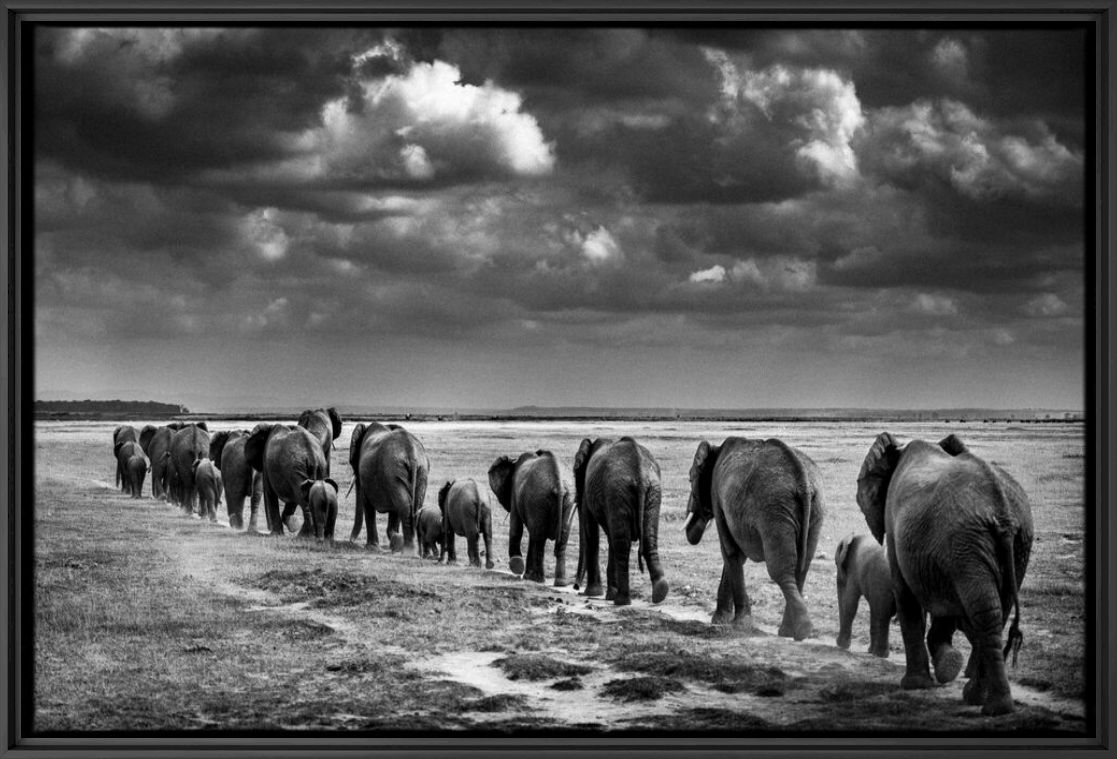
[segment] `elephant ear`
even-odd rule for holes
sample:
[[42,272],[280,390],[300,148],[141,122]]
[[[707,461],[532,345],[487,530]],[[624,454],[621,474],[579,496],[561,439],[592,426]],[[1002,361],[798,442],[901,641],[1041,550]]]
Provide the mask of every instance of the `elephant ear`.
[[332,439],[336,440],[341,435],[342,429],[342,420],[335,407],[330,407],[326,410],[332,426]]
[[354,428],[351,437],[349,452],[349,462],[354,473],[358,473],[359,463],[359,454],[362,440],[368,428],[364,423],[358,423]]
[[493,464],[488,471],[488,478],[491,489],[506,512],[511,512],[511,489],[512,477],[515,467],[515,463],[509,456],[500,456]]
[[943,450],[952,456],[957,456],[963,453],[967,453],[968,449],[961,439],[952,433],[938,443]]
[[883,545],[885,518],[885,501],[892,474],[900,458],[900,449],[895,438],[889,432],[882,432],[877,437],[865,458],[857,482],[857,502],[875,539]]
[[335,493],[339,492],[339,487],[336,481],[331,478],[325,478],[324,481],[334,489]]
[[308,502],[310,490],[314,484],[314,480],[308,479],[303,480],[300,484],[300,489],[304,502]]
[[145,453],[149,455],[149,449],[151,441],[157,431],[156,427],[152,425],[145,425],[142,429],[140,435],[140,444]]
[[448,493],[453,484],[453,480],[446,482],[440,489],[438,493],[438,506],[440,511],[445,512],[445,505]]
[[712,446],[704,440],[698,444],[689,472],[689,479],[691,487],[691,496],[700,509],[698,516],[708,521],[712,516],[712,503],[710,491],[711,474],[721,448]]
[[200,429],[208,432],[208,427],[206,421],[196,422],[195,426]]
[[575,480],[575,488],[578,500],[581,501],[584,492],[585,476],[585,470],[594,450],[601,441],[591,442],[589,438],[584,438],[581,442],[574,458],[573,467],[573,472]]
[[230,434],[227,430],[215,434],[210,442],[209,455],[216,468],[220,470],[220,463],[223,450],[228,441]]
[[244,450],[246,462],[257,471],[263,471],[264,455],[268,438],[269,438],[274,425],[260,423],[256,426],[246,442]]
[[123,446],[130,441],[121,440],[114,442],[113,451],[114,457],[119,458],[120,454],[120,450],[124,447]]

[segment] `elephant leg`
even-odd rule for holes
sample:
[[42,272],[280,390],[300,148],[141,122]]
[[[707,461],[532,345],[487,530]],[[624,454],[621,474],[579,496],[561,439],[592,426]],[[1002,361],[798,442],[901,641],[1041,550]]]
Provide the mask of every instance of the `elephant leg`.
[[743,572],[744,557],[737,549],[727,550],[723,543],[723,570],[718,590],[717,605],[711,621],[715,625],[732,623],[736,625],[751,626],[751,603],[745,588]]
[[588,513],[588,509],[583,506],[581,510],[583,515],[580,529],[584,531],[584,540],[585,550],[583,560],[586,577],[586,586],[582,594],[588,596],[597,596],[602,595],[603,591],[599,556],[600,548],[600,527],[592,515]]
[[265,504],[265,510],[269,527],[269,534],[274,535],[282,535],[284,531],[284,527],[280,517],[278,495],[266,479],[263,484],[263,493]]
[[400,518],[402,529],[403,551],[409,551],[415,546],[414,534],[415,536],[414,521],[409,513]]
[[798,551],[795,531],[774,532],[762,535],[766,565],[770,579],[780,587],[785,599],[784,613],[777,633],[783,637],[792,637],[795,641],[799,641],[811,636],[813,631],[808,611],[800,590],[800,585],[797,575]]
[[[555,561],[555,571],[553,585],[556,587],[564,587],[573,583],[567,576],[566,571],[566,537],[560,532],[555,541],[554,555]],[[541,547],[539,564],[540,574],[543,570],[543,557],[546,539],[544,538]]]
[[474,535],[474,536],[466,538],[468,560],[470,566],[479,567],[481,566],[480,556],[478,542],[478,536]]
[[[604,600],[609,601],[615,601],[617,593],[616,566],[616,556],[614,551],[610,550],[606,562],[605,587],[606,585]],[[608,533],[605,540],[609,540]]]
[[527,566],[527,570],[524,576],[525,579],[540,583],[544,582],[543,565],[543,556],[545,552],[545,537],[537,537],[534,535],[529,535],[528,543]]
[[[316,527],[313,513],[309,507],[300,505],[301,510],[303,517],[303,521],[298,534],[299,538],[314,538],[316,534]],[[323,529],[326,527],[323,524]]]
[[610,541],[610,561],[613,572],[611,583],[615,582],[616,591],[613,601],[615,605],[621,606],[631,605],[629,578],[629,563],[631,547],[631,541],[628,535],[618,529]]
[[400,516],[394,511],[388,512],[388,522],[387,529],[389,545],[392,553],[400,553],[403,549],[403,540],[400,534]]
[[839,606],[839,631],[836,641],[838,647],[846,650],[850,649],[852,624],[856,616],[861,596],[858,586],[853,582],[846,582],[844,586],[839,588],[838,596]]
[[880,658],[889,658],[888,642],[890,621],[892,616],[891,604],[886,605],[870,603],[870,642],[869,653]]
[[897,597],[897,608],[905,650],[906,664],[906,672],[901,681],[901,687],[905,689],[920,689],[934,687],[934,682],[931,677],[927,650],[924,640],[926,623],[924,611],[919,601],[905,582],[894,573],[894,581],[898,580]]
[[523,532],[523,523],[516,509],[512,508],[510,515],[509,538],[509,547],[510,569],[513,574],[518,575],[523,575],[526,568],[521,552],[521,547]]
[[[248,530],[255,532],[257,529],[257,518],[259,506],[262,499],[262,475],[258,472],[254,472],[251,480],[250,503],[250,518]],[[268,527],[270,531],[270,523]]]
[[447,565],[457,565],[456,550],[456,534],[451,530],[444,538],[442,553],[444,554]]
[[[366,502],[364,505],[364,518],[366,534],[366,547],[376,548],[379,551],[379,541],[376,523],[376,512],[374,506],[370,503]],[[359,532],[358,526],[353,529],[355,529]]]
[[[1007,676],[1002,649],[1002,634],[1004,623],[1001,600],[992,583],[988,583],[981,593],[961,599],[973,631],[972,642],[973,648],[978,651],[977,677],[968,682],[966,688],[973,686],[973,696],[984,695],[982,714],[989,716],[1001,715],[1015,711]],[[973,702],[963,689],[968,704]]]
[[964,655],[952,646],[953,636],[957,626],[955,617],[936,617],[932,616],[929,631],[927,637],[927,644],[930,654],[935,678],[941,685],[950,682],[957,677],[962,668]]

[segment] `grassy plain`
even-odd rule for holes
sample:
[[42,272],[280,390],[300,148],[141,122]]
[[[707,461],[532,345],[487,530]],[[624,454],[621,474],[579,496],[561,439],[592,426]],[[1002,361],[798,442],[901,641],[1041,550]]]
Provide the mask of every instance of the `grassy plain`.
[[[634,435],[659,459],[664,478],[659,548],[672,590],[663,605],[649,606],[650,584],[632,568],[634,606],[623,609],[564,590],[518,580],[507,573],[507,523],[494,498],[494,571],[442,565],[347,543],[353,508],[346,457],[352,422],[347,420],[331,465],[342,490],[337,545],[249,534],[192,518],[159,501],[127,499],[112,486],[111,423],[36,423],[34,521],[34,728],[47,733],[80,730],[367,730],[386,735],[438,731],[679,730],[831,736],[840,733],[1005,733],[1012,737],[1084,731],[1086,649],[1084,439],[1081,424],[907,423],[887,426],[899,438],[936,440],[954,431],[977,453],[1008,468],[1031,496],[1037,538],[1021,595],[1024,642],[1017,668],[1010,670],[1017,712],[989,719],[961,701],[962,680],[929,691],[900,691],[903,651],[898,625],[892,626],[888,661],[868,656],[867,606],[861,605],[850,652],[835,648],[838,620],[833,549],[844,534],[867,531],[854,499],[856,474],[880,424],[834,423],[592,422],[414,422],[407,426],[423,440],[432,461],[428,503],[445,479],[470,476],[482,482],[494,457],[547,447],[568,466],[582,437]],[[751,636],[708,625],[722,566],[713,527],[697,547],[686,544],[681,528],[688,492],[687,472],[698,440],[720,441],[730,434],[781,438],[810,455],[822,469],[827,511],[819,548],[805,590],[817,637],[798,643],[774,636],[784,601],[762,565],[746,564],[746,580],[760,632]],[[212,430],[251,427],[250,421],[211,422]],[[568,570],[573,573],[578,544],[572,537]]]

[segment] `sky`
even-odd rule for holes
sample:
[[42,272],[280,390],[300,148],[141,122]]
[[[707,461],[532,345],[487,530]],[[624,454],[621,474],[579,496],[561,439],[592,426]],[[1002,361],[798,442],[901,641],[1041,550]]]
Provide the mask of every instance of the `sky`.
[[34,39],[34,342],[36,398],[117,398],[184,403],[198,411],[245,407],[343,405],[476,408],[559,405],[700,408],[1084,408],[1086,77],[1083,30],[652,28],[39,28]]

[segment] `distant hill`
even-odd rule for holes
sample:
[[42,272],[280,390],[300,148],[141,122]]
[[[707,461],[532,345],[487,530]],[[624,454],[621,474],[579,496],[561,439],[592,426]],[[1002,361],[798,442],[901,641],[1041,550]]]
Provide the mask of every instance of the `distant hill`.
[[155,418],[189,413],[189,408],[180,404],[173,404],[150,401],[100,400],[85,400],[69,401],[35,401],[34,406],[35,417],[48,419],[77,417],[97,419],[116,417],[132,417]]

